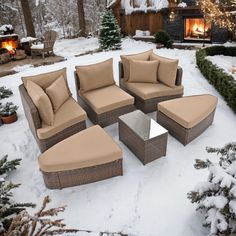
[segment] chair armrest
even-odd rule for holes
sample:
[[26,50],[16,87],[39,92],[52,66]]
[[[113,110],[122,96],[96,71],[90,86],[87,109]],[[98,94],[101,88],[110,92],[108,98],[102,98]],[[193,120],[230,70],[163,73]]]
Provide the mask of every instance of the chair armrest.
[[77,101],[80,101],[78,100],[79,96],[80,84],[79,77],[75,69],[74,74],[75,84],[77,97]]
[[30,129],[34,136],[37,137],[37,129],[41,128],[41,120],[37,109],[25,88],[23,84],[22,83],[19,87],[19,91],[21,96],[22,103],[26,118],[27,118]]
[[180,66],[178,66],[177,71],[175,84],[176,86],[180,86],[182,84],[182,80],[183,70]]
[[121,61],[119,61],[119,82],[123,77],[124,79],[124,72],[123,65]]

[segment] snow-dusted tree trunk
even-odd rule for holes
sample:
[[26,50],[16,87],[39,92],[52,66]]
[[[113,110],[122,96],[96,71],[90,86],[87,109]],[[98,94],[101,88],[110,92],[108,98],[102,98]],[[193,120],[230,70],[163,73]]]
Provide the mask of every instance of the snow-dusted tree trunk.
[[79,17],[79,26],[80,30],[79,35],[85,37],[86,35],[86,25],[85,21],[84,6],[84,1],[82,0],[77,0],[78,13]]
[[35,30],[34,28],[32,16],[29,4],[29,1],[27,0],[21,0],[21,4],[24,17],[25,24],[27,32],[27,36],[36,37]]

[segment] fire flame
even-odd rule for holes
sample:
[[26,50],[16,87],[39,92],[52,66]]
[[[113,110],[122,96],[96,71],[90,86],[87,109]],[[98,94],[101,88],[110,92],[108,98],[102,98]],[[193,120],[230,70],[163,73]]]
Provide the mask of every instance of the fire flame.
[[204,32],[204,26],[201,24],[199,24],[195,23],[192,29],[192,31],[195,31]]
[[16,45],[15,41],[13,40],[10,40],[2,42],[2,48],[6,48],[10,54],[14,54],[15,53]]

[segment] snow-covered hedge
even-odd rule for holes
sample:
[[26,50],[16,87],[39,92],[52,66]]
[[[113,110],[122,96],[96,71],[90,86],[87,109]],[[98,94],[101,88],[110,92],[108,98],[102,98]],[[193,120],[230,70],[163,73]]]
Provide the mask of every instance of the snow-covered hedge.
[[206,58],[208,56],[220,55],[229,56],[236,56],[236,47],[212,46],[214,47],[210,47],[198,50],[196,53],[196,58],[198,67],[202,73],[209,82],[209,83],[213,85],[225,99],[227,103],[232,109],[236,114],[236,82],[232,76],[226,73],[221,69],[219,68]]
[[219,157],[219,162],[214,163],[209,160],[204,161],[197,159],[195,165],[195,169],[201,169],[208,168],[209,172],[208,179],[204,182],[198,183],[194,190],[188,194],[188,198],[191,199],[192,203],[197,203],[198,205],[197,210],[202,210],[205,214],[205,221],[204,226],[210,227],[210,231],[209,236],[230,236],[236,235],[236,143],[231,143],[220,149],[214,148],[207,148],[207,152],[212,153],[216,153]]

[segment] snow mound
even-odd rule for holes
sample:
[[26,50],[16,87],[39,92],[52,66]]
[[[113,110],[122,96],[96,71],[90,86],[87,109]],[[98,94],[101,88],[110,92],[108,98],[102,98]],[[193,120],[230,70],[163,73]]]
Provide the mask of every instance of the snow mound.
[[155,12],[162,10],[160,9],[166,8],[170,5],[169,4],[168,0],[154,0],[149,4],[148,5],[148,1],[144,0],[137,0],[133,2],[134,1],[126,0],[122,0],[121,5],[127,15],[134,13],[132,12],[140,11],[144,12],[151,11],[157,11]]

